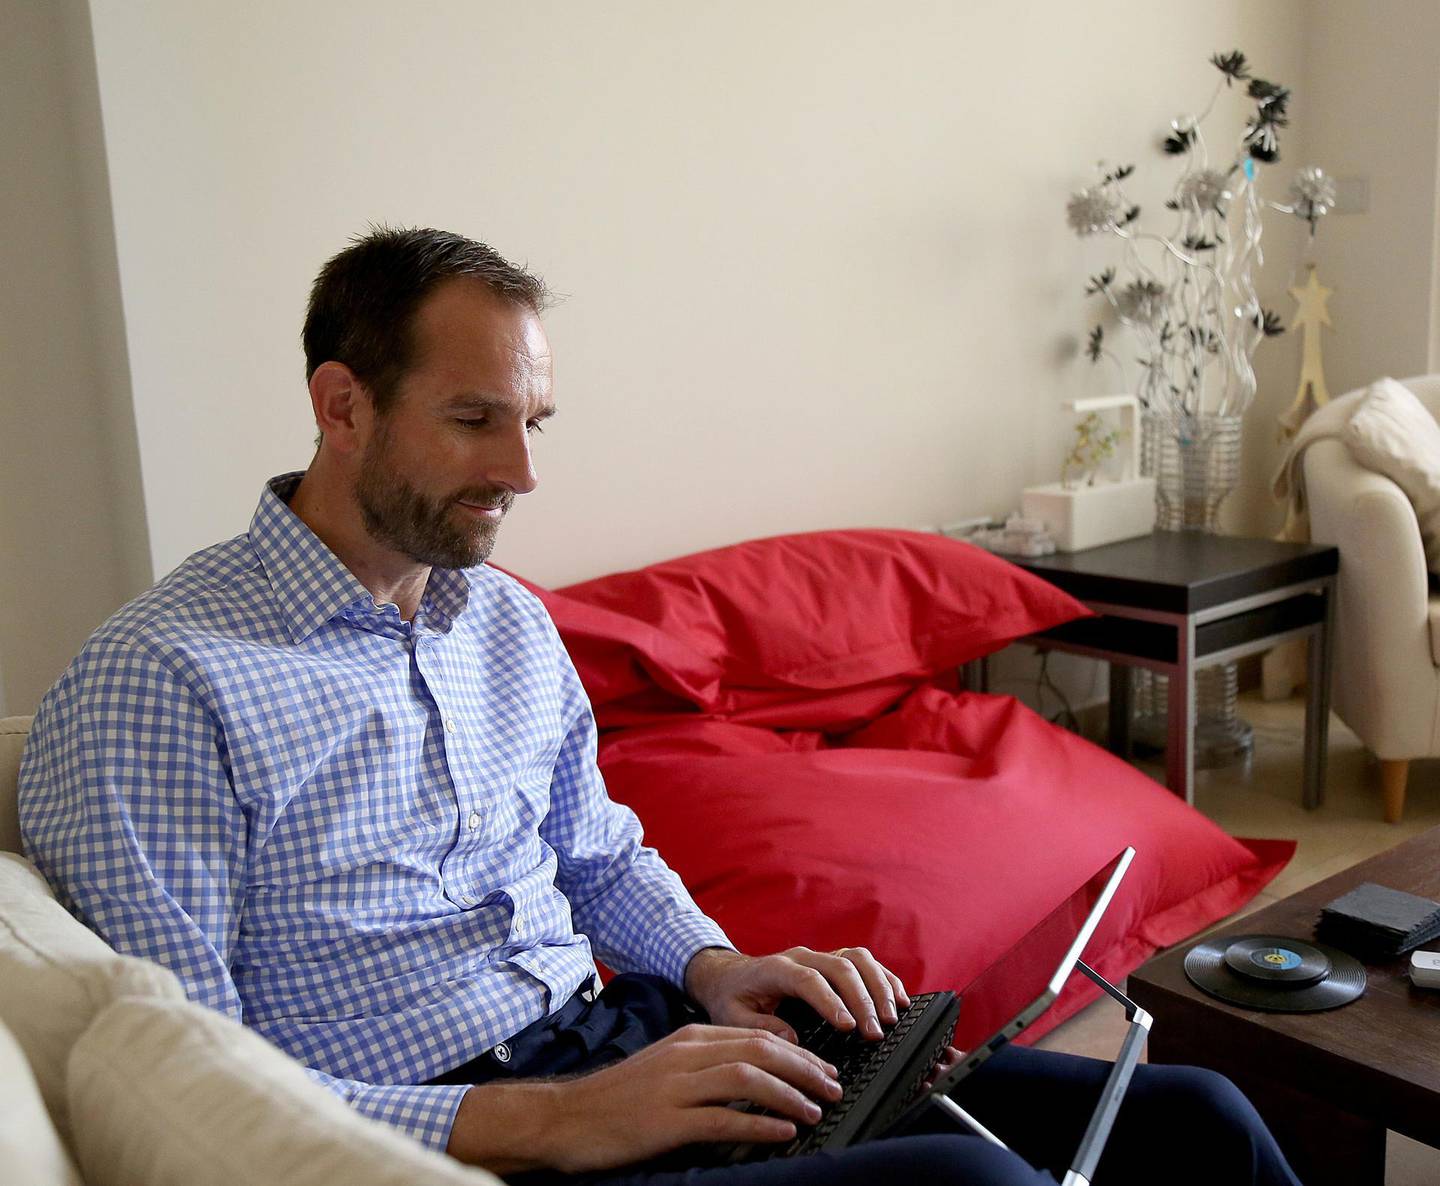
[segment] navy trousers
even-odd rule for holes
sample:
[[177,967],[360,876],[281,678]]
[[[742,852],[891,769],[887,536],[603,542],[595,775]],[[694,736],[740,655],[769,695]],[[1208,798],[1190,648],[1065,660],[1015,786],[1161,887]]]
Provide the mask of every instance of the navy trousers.
[[[1071,1163],[1109,1070],[1108,1062],[1011,1046],[999,1052],[954,1092],[956,1101],[1011,1147],[1005,1151],[974,1135],[957,1131],[876,1140],[829,1153],[717,1168],[662,1170],[637,1166],[580,1176],[535,1171],[510,1177],[517,1186],[786,1186],[869,1186],[876,1183],[920,1183],[941,1186],[1055,1186]],[[1095,1175],[1096,1186],[1297,1186],[1299,1182],[1253,1107],[1225,1077],[1198,1068],[1142,1065],[1135,1072]],[[617,976],[597,998],[578,995],[554,1014],[432,1083],[479,1083],[508,1078],[537,1078],[599,1069],[704,1016],[671,985],[652,976]]]

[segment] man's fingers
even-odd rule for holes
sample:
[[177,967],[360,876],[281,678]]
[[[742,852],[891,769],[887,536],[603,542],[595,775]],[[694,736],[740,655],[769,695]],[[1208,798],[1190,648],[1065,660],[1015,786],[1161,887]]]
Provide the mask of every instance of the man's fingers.
[[800,1123],[812,1125],[820,1120],[822,1113],[820,1105],[795,1087],[754,1064],[736,1062],[712,1066],[688,1076],[687,1093],[691,1106],[742,1100],[752,1103]]
[[797,1132],[797,1124],[781,1117],[742,1112],[731,1108],[719,1106],[690,1108],[682,1114],[679,1139],[672,1144],[679,1145],[697,1143],[781,1142],[793,1139]]
[[845,948],[835,954],[850,961],[856,968],[874,1005],[881,1022],[892,1025],[898,1021],[897,996],[891,975],[873,956],[866,948]]
[[678,1032],[688,1037],[677,1044],[678,1056],[686,1070],[696,1071],[715,1065],[738,1062],[755,1065],[822,1099],[838,1098],[839,1093],[835,1067],[813,1053],[768,1031],[710,1026],[690,1026]]
[[798,1045],[798,1036],[793,1029],[776,1015],[758,1012],[752,1012],[747,1017],[740,1019],[742,1025],[764,1030],[775,1035],[787,1043],[794,1045]]
[[[856,963],[850,959],[837,954],[813,952],[807,949],[796,949],[789,957],[814,970],[829,984],[842,1000],[845,1011],[864,1036],[874,1039],[883,1036],[877,1005]],[[850,1028],[837,1019],[836,1024],[841,1028]],[[889,995],[888,982],[884,991],[887,1000]],[[818,1008],[812,999],[806,996],[807,1001]]]
[[908,1008],[911,1001],[902,981],[896,974],[887,969],[883,969],[886,976],[891,984],[895,999],[900,1008]]
[[[824,974],[798,954],[787,954],[776,958],[775,968],[779,970],[779,985],[783,995],[798,997],[812,1007],[820,1017],[842,1030],[854,1029],[858,1023],[842,997]],[[812,958],[829,959],[805,949],[803,955]]]

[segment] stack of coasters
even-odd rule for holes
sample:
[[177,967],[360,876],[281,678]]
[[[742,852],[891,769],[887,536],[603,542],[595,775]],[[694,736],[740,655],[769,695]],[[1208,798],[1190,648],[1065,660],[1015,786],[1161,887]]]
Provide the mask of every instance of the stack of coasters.
[[1440,936],[1440,902],[1372,883],[1364,883],[1324,906],[1316,930],[1317,938],[1361,957],[1377,961],[1393,958]]

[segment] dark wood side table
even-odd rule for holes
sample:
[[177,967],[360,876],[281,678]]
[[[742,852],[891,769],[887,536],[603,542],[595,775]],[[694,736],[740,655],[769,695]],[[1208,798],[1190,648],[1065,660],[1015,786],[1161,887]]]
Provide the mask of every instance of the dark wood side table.
[[[1336,1010],[1309,1014],[1267,1013],[1230,1005],[1204,994],[1189,982],[1182,969],[1190,943],[1155,958],[1129,977],[1128,994],[1155,1018],[1149,1044],[1149,1061],[1207,1066],[1227,1074],[1243,1089],[1269,1124],[1305,1186],[1382,1186],[1387,1128],[1428,1144],[1440,1147],[1440,990],[1415,989],[1408,980],[1408,958],[1368,966],[1366,995]],[[1209,938],[1220,943],[1244,933],[1310,938],[1322,906],[1366,880],[1440,900],[1440,828],[1436,828],[1234,923]]]
[[1110,663],[1110,748],[1128,758],[1132,668],[1141,667],[1169,677],[1166,782],[1171,790],[1193,803],[1195,672],[1257,653],[1293,638],[1311,637],[1304,751],[1303,803],[1313,809],[1323,798],[1328,730],[1334,587],[1340,557],[1335,547],[1201,533],[1158,531],[1146,536],[1077,552],[1011,560],[1086,603],[1099,617],[1069,623],[1023,640],[1030,644],[1104,659]]

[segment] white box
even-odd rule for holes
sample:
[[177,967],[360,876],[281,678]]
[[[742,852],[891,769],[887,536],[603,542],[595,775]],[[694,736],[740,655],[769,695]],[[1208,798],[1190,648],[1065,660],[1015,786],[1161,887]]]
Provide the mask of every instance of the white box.
[[1043,521],[1060,551],[1071,552],[1148,534],[1153,530],[1155,519],[1155,480],[1146,476],[1066,488],[1061,482],[1024,489],[1022,496],[1022,515]]

